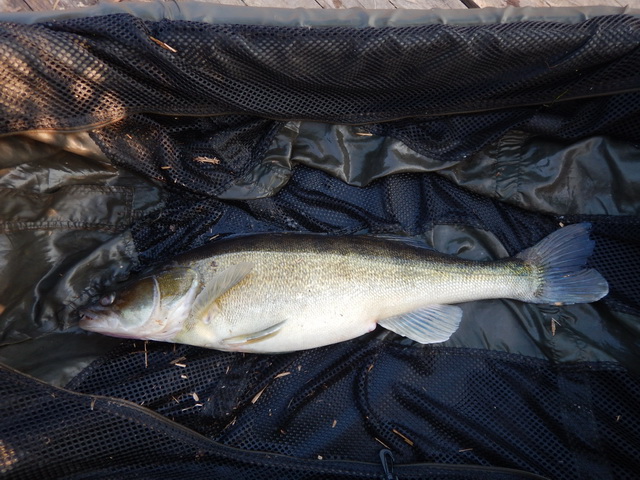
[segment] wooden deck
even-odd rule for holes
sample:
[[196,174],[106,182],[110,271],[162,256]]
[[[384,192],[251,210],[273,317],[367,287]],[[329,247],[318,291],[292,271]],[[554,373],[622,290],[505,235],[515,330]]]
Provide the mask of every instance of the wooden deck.
[[[417,9],[448,8],[505,7],[509,6],[518,7],[594,6],[602,5],[622,7],[627,6],[640,9],[640,0],[206,0],[210,3],[244,6],[294,8],[310,8],[337,9],[354,8],[377,9]],[[14,12],[27,11],[60,10],[90,6],[105,2],[105,0],[0,0],[0,11]],[[106,0],[111,2],[120,0]]]

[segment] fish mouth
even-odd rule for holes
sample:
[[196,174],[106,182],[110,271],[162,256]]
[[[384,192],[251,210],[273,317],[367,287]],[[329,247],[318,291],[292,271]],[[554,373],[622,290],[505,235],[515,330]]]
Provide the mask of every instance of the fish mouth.
[[128,333],[121,323],[119,314],[115,312],[110,308],[98,304],[79,309],[80,318],[79,323],[79,327],[84,330],[90,332],[99,333],[107,336],[121,338],[140,338],[139,335]]
[[91,305],[93,306],[86,307],[79,310],[80,317],[79,324],[80,328],[88,331],[102,333],[108,332],[113,326],[112,324],[116,323],[117,319],[112,317],[114,316],[109,314],[109,309],[99,305]]

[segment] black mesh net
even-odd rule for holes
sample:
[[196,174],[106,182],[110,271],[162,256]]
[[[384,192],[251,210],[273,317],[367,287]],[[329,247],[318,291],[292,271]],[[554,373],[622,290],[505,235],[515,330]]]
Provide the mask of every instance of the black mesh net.
[[[433,25],[375,28],[324,27],[319,28],[248,25],[217,25],[179,21],[145,21],[123,14],[55,21],[37,26],[3,24],[4,53],[2,75],[15,106],[4,120],[4,130],[14,131],[26,128],[76,127],[114,120],[139,112],[176,115],[250,114],[268,118],[305,119],[343,123],[360,123],[419,116],[471,112],[518,106],[551,104],[572,99],[638,89],[638,18],[624,15],[597,17],[580,23],[530,22],[477,26]],[[23,92],[39,91],[37,98]]]
[[[639,142],[640,79],[639,18],[625,15],[596,17],[580,23],[530,22],[476,26],[434,25],[375,28],[324,27],[320,28],[244,25],[217,25],[179,21],[145,21],[126,14],[62,20],[39,25],[1,25],[0,89],[1,132],[52,128],[63,129],[117,123],[95,133],[97,140],[114,161],[186,188],[214,193],[245,169],[248,158],[257,156],[278,124],[263,119],[304,119],[341,123],[370,123],[370,131],[398,137],[417,151],[443,160],[469,155],[508,129],[522,128],[567,139],[592,134],[608,134]],[[241,136],[227,136],[231,127]],[[228,118],[190,118],[217,115]]]
[[[593,221],[597,248],[591,262],[611,283],[607,307],[640,316],[639,251],[640,226],[637,217],[558,218],[523,210],[473,194],[434,174],[402,174],[377,180],[365,188],[352,187],[315,169],[299,167],[277,197],[225,203],[214,197],[260,161],[284,120],[305,119],[338,123],[365,123],[370,132],[395,137],[420,153],[442,160],[467,157],[513,128],[567,140],[602,134],[640,143],[640,20],[631,16],[598,17],[579,23],[529,22],[480,26],[433,25],[391,28],[322,28],[219,25],[175,21],[147,22],[125,14],[30,25],[0,25],[0,133],[42,128],[67,129],[94,127],[93,137],[113,162],[166,183],[166,208],[152,218],[138,219],[131,229],[143,263],[164,259],[221,235],[290,230],[350,234],[362,232],[420,234],[437,224],[468,225],[493,232],[512,255],[557,228],[558,222]],[[564,365],[505,353],[432,347],[417,349],[369,336],[327,348],[276,356],[230,354],[190,347],[127,341],[120,349],[94,363],[62,391],[4,370],[0,378],[2,430],[0,441],[0,472],[12,478],[323,478],[382,478],[379,450],[393,450],[401,478],[555,478],[637,478],[640,441],[635,411],[640,393],[638,378],[617,364],[584,362]],[[523,469],[532,475],[504,471],[499,468]]]
[[[365,338],[332,347],[271,357],[213,352],[193,347],[132,343],[88,369],[68,387],[85,395],[60,391],[13,376],[3,376],[3,392],[14,399],[3,438],[5,471],[17,478],[27,473],[49,477],[102,478],[137,472],[150,479],[152,475],[178,474],[190,479],[206,473],[223,479],[233,475],[250,478],[382,478],[379,450],[392,449],[397,464],[450,464],[450,469],[433,465],[396,466],[400,478],[537,478],[490,470],[497,465],[557,479],[590,478],[634,478],[639,468],[635,403],[640,391],[640,382],[614,363],[552,365],[544,361],[496,352],[436,348],[413,349]],[[162,414],[159,418],[138,407],[108,397],[123,398]],[[27,448],[31,455],[44,455],[41,462],[23,461],[22,452]],[[65,410],[63,424],[49,415],[52,408]],[[625,392],[611,401],[604,401],[612,391]],[[469,464],[468,470],[456,470],[459,464]],[[490,469],[474,471],[474,465]]]

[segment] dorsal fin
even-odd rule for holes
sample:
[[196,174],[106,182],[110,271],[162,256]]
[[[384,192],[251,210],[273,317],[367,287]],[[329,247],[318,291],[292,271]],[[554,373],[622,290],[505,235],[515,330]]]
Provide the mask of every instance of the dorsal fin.
[[428,250],[435,251],[435,249],[424,241],[424,239],[415,237],[390,234],[371,234],[370,237],[384,240],[392,242],[396,242],[416,248],[424,249]]

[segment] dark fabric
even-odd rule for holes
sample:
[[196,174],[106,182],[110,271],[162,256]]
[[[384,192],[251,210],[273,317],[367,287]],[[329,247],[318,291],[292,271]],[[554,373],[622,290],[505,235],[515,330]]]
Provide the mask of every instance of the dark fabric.
[[[383,478],[378,452],[386,447],[394,452],[398,478],[528,478],[492,471],[456,470],[455,464],[507,467],[556,479],[593,478],[635,478],[638,462],[636,400],[640,392],[640,380],[615,364],[591,363],[557,365],[516,355],[434,347],[418,350],[365,338],[331,347],[277,356],[231,354],[183,346],[131,344],[91,367],[67,387],[83,396],[39,385],[4,370],[0,376],[4,394],[0,405],[8,420],[2,436],[6,478],[55,478],[114,478],[135,473],[143,478],[172,474],[192,478],[209,475],[224,478]],[[124,398],[163,415],[155,416],[140,408],[108,397]],[[66,412],[63,429],[55,412]],[[624,393],[610,401],[612,389]]]

